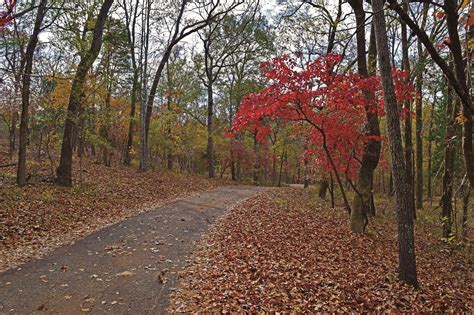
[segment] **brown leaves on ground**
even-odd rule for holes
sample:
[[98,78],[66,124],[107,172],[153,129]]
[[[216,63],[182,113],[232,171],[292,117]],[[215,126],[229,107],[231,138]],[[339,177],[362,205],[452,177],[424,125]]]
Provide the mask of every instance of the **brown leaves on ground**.
[[288,188],[281,190],[272,190],[250,199],[235,208],[216,225],[195,254],[193,263],[183,272],[179,289],[174,295],[170,311],[243,311],[247,312],[266,311],[299,312],[304,311],[338,311],[342,312],[383,311],[408,311],[465,312],[472,311],[473,300],[472,264],[466,261],[463,250],[452,248],[438,241],[423,228],[417,229],[417,251],[419,278],[422,288],[416,290],[397,281],[397,267],[396,228],[393,218],[382,217],[372,224],[372,232],[362,237],[349,231],[347,214],[341,209],[331,209],[314,203],[305,190]]
[[[82,169],[83,184],[79,184],[79,163],[75,163],[75,186],[71,188],[60,187],[53,184],[36,180],[34,184],[21,188],[15,185],[13,179],[14,167],[10,169],[4,168],[0,176],[0,271],[14,267],[34,257],[39,257],[55,248],[73,241],[99,229],[154,207],[162,203],[194,193],[211,189],[223,183],[218,181],[195,177],[185,174],[152,171],[140,173],[134,168],[120,166],[106,167],[85,159]],[[38,174],[48,173],[47,169],[39,169]],[[43,175],[36,178],[48,178]]]

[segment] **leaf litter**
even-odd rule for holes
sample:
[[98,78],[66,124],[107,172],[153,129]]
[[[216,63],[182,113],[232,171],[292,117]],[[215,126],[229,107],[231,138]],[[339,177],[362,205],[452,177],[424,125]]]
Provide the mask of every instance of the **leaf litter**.
[[[15,267],[34,258],[39,258],[59,247],[71,243],[98,230],[143,212],[151,210],[165,203],[196,193],[211,190],[230,182],[219,180],[210,180],[206,178],[171,172],[162,172],[152,171],[141,173],[130,167],[120,166],[106,167],[96,163],[91,159],[85,159],[82,168],[82,183],[76,182],[72,188],[59,187],[48,181],[35,181],[22,188],[15,185],[13,176],[14,168],[1,170],[0,183],[0,272]],[[47,165],[43,165],[37,170],[32,170],[38,178],[46,178],[49,171]],[[80,170],[75,162],[74,177],[78,181]],[[111,255],[117,249],[110,248]]]
[[286,188],[270,190],[251,198],[235,207],[211,229],[210,234],[201,242],[193,256],[192,262],[179,274],[180,280],[178,289],[173,293],[169,311],[174,312],[321,312],[439,312],[462,313],[472,312],[474,289],[471,272],[473,265],[464,255],[466,251],[438,241],[425,226],[417,227],[416,236],[418,271],[421,288],[417,290],[399,282],[397,278],[398,259],[396,241],[396,226],[393,213],[389,222],[382,214],[371,223],[371,231],[363,236],[350,232],[348,218],[344,209],[331,209],[326,205],[317,204],[307,192],[301,189]]

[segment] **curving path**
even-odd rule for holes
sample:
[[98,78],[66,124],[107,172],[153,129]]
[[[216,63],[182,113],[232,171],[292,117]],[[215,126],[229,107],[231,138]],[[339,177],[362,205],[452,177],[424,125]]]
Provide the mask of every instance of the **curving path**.
[[229,186],[177,201],[131,218],[92,234],[70,246],[62,247],[44,258],[27,263],[19,268],[0,273],[0,314],[44,313],[49,314],[82,314],[86,313],[99,314],[163,314],[168,304],[168,297],[176,284],[179,272],[186,263],[187,256],[192,252],[194,243],[207,231],[211,223],[231,206],[265,188],[246,186]]

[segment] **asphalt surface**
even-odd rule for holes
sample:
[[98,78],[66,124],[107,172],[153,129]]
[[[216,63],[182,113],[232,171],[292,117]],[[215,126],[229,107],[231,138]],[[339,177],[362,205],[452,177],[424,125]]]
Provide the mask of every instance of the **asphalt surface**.
[[179,272],[185,265],[196,243],[207,231],[212,222],[226,211],[231,206],[251,196],[264,188],[245,186],[231,186],[200,194],[180,200],[128,219],[122,222],[94,233],[72,245],[60,248],[44,258],[27,263],[18,268],[0,273],[0,314],[28,314],[33,313],[48,314],[163,314],[168,306],[169,296],[177,284]]

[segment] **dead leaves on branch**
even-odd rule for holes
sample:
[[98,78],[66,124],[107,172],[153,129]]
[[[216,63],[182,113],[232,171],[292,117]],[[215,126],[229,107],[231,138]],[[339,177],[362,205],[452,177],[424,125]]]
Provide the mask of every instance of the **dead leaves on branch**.
[[209,311],[240,312],[275,311],[292,312],[315,311],[330,312],[334,311],[347,312],[410,311],[465,312],[472,309],[473,284],[470,272],[473,268],[465,260],[462,252],[452,251],[447,256],[440,245],[422,228],[417,236],[418,266],[422,288],[418,291],[398,282],[396,272],[398,264],[395,223],[374,223],[379,233],[362,236],[351,233],[348,227],[348,219],[344,211],[316,207],[306,192],[300,189],[270,190],[236,207],[215,227],[196,253],[194,262],[183,272],[179,290],[174,294],[170,311]]

